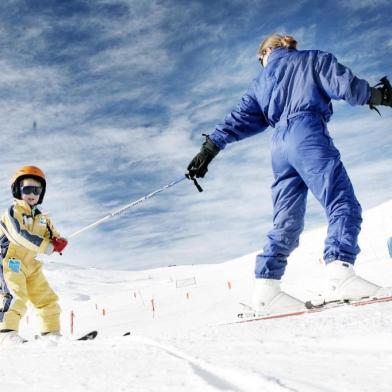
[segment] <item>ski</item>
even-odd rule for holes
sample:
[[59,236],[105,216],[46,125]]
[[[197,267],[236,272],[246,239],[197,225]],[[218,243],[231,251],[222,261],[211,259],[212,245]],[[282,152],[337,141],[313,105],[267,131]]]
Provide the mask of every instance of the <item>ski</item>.
[[308,310],[327,309],[334,308],[341,306],[362,306],[379,303],[386,302],[391,302],[392,300],[392,296],[386,296],[388,297],[376,298],[365,298],[358,300],[348,301],[335,301],[327,302],[323,304],[319,305],[314,305],[309,301],[305,302],[305,305]]
[[90,331],[90,332],[76,339],[78,341],[82,341],[93,340],[97,337],[98,333],[98,331],[93,330],[95,331]]
[[[75,339],[71,339],[71,341],[82,341],[93,340],[97,337],[98,333],[98,331],[94,330],[85,334],[80,337]],[[35,341],[39,340],[43,340],[41,335],[35,335],[34,338]],[[25,343],[27,343],[30,341],[28,340],[27,339]]]
[[359,300],[351,301],[339,301],[331,302],[320,305],[314,306],[308,300],[305,304],[305,309],[289,312],[258,316],[250,306],[246,304],[241,303],[239,304],[247,310],[237,315],[240,320],[231,321],[220,325],[228,325],[244,323],[256,321],[268,320],[275,319],[292,317],[305,315],[322,312],[326,310],[334,309],[340,307],[348,306],[352,306],[356,307],[382,303],[388,302],[392,302],[392,296],[387,297],[371,299],[368,298]]

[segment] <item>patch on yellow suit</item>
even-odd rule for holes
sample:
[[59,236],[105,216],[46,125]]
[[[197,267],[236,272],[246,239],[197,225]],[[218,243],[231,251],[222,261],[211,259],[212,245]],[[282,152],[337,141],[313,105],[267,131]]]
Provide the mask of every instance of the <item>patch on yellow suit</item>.
[[10,258],[8,261],[8,265],[9,269],[13,272],[19,273],[21,269],[21,261],[17,259],[13,258]]

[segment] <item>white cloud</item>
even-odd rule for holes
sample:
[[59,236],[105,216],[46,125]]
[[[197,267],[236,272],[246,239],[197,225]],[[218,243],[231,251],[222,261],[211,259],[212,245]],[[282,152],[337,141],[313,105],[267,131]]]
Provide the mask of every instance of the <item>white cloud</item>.
[[387,0],[346,0],[338,3],[340,6],[354,10],[360,10],[368,8],[375,8],[390,5],[390,2]]

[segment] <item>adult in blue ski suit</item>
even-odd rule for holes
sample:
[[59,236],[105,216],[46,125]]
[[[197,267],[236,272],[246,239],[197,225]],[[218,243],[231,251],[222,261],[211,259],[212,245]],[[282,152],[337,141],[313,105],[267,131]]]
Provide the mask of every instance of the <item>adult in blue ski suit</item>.
[[288,256],[298,246],[299,238],[304,226],[304,218],[308,189],[312,192],[324,208],[328,219],[328,234],[325,242],[324,259],[327,264],[335,260],[353,264],[359,251],[357,240],[361,224],[361,207],[354,193],[353,187],[340,158],[340,154],[329,134],[327,125],[333,113],[331,99],[344,100],[351,105],[381,104],[391,106],[391,97],[380,97],[385,90],[371,88],[367,82],[353,75],[350,69],[339,63],[333,54],[316,50],[296,50],[296,42],[292,37],[274,35],[273,45],[260,47],[259,58],[265,64],[242,98],[240,103],[208,137],[200,152],[188,166],[190,177],[204,177],[209,163],[216,154],[228,144],[263,132],[270,126],[275,128],[271,144],[272,164],[274,179],[272,187],[273,209],[273,229],[267,234],[267,242],[261,254],[257,255],[255,273],[257,278],[280,279],[284,273]]

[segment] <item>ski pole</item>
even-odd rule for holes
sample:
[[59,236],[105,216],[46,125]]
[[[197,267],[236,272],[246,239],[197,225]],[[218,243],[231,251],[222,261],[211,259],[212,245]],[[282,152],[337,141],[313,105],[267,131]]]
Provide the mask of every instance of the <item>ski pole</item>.
[[169,188],[179,183],[185,179],[193,180],[195,185],[201,193],[202,189],[195,179],[191,178],[186,174],[175,180],[171,182],[163,187],[152,192],[139,199],[128,204],[108,214],[102,218],[93,223],[86,226],[78,230],[67,237],[68,239],[76,236],[101,224],[114,217],[122,214],[130,209],[135,206],[151,198]]

